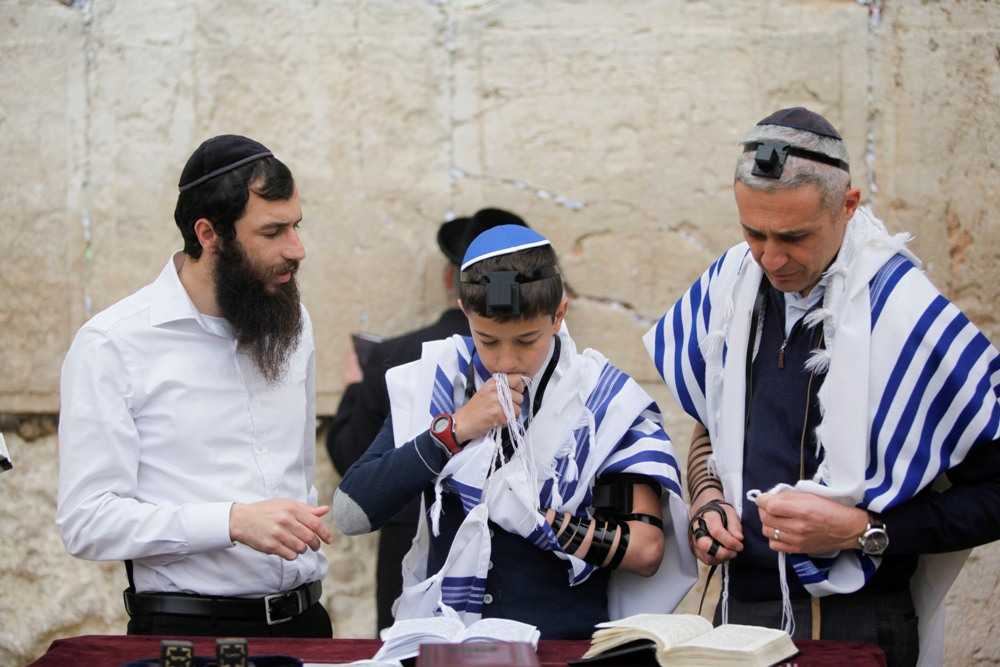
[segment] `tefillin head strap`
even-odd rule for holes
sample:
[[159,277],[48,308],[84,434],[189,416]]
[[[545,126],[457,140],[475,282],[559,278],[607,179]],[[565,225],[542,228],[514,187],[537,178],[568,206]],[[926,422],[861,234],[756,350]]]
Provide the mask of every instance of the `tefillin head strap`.
[[849,164],[844,161],[819,152],[806,149],[778,140],[744,142],[744,151],[755,151],[753,175],[765,178],[780,179],[788,156],[794,156],[832,166],[850,173]]
[[525,273],[514,271],[488,271],[481,278],[462,281],[467,284],[486,285],[486,317],[501,312],[516,316],[521,314],[520,303],[520,286],[526,284],[558,276],[555,266],[547,265]]

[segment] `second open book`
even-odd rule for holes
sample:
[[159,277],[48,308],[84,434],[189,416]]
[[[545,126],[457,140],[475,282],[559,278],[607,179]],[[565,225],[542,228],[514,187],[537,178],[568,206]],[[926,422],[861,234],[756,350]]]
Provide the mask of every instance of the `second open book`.
[[640,614],[622,619],[598,624],[592,638],[591,647],[576,664],[642,664],[643,655],[650,664],[668,665],[745,665],[766,667],[781,661],[799,652],[786,632],[769,628],[729,624],[714,628],[711,623],[700,616],[688,614]]

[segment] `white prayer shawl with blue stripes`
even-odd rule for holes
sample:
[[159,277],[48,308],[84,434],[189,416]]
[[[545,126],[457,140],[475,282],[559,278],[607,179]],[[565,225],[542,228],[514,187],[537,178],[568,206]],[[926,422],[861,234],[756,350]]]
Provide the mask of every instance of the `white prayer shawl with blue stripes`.
[[[799,481],[794,488],[880,512],[905,502],[965,457],[972,447],[997,439],[1000,417],[997,350],[953,304],[940,294],[918,268],[920,262],[906,250],[907,235],[890,236],[866,208],[860,208],[849,223],[842,248],[827,273],[829,280],[821,308],[806,316],[806,325],[822,323],[827,350],[813,353],[806,368],[826,369],[827,375],[818,396],[823,420],[815,430],[823,458],[815,480]],[[762,273],[744,242],[723,253],[643,338],[657,368],[685,410],[708,429],[713,446],[712,468],[722,480],[727,501],[741,508],[745,396],[745,363],[751,315]],[[940,655],[943,626],[943,599],[967,554],[923,556],[911,586],[920,619],[921,664],[931,664]],[[872,577],[881,560],[855,550],[815,556],[790,555],[788,559],[806,588],[815,596],[857,591]]]
[[[428,546],[440,512],[439,499],[429,511],[422,507],[416,536],[403,564],[403,591],[393,607],[396,620],[442,615],[455,616],[467,624],[480,619],[491,550],[488,519],[566,560],[568,585],[583,583],[595,569],[590,564],[562,552],[538,507],[581,513],[590,509],[594,481],[604,473],[638,473],[658,480],[663,488],[665,550],[662,566],[652,579],[621,571],[613,573],[609,590],[609,614],[612,619],[642,612],[671,612],[697,579],[697,569],[686,543],[687,507],[682,499],[679,470],[656,404],[638,384],[591,349],[579,354],[564,325],[560,332],[561,354],[545,391],[541,408],[528,425],[527,436],[536,478],[529,485],[516,457],[490,476],[496,444],[484,438],[471,443],[448,461],[436,480],[436,488],[458,493],[466,513],[442,569],[435,573],[427,573]],[[433,414],[452,412],[465,402],[465,378],[469,364],[473,364],[476,388],[491,377],[476,355],[471,338],[457,336],[424,344],[421,360],[388,370],[387,379],[396,447],[401,446],[426,430]]]

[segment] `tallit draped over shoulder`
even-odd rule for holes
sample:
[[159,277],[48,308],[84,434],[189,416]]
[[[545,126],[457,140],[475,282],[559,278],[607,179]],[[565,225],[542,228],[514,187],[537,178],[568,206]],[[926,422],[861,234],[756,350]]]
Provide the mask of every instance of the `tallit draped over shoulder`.
[[[827,374],[818,395],[822,419],[815,430],[822,457],[816,477],[790,487],[879,512],[906,502],[962,460],[974,447],[989,446],[1000,436],[1000,360],[996,349],[965,315],[929,282],[916,258],[906,249],[906,235],[889,236],[881,222],[862,206],[850,221],[840,253],[825,274],[830,277],[821,307],[806,316],[806,326],[823,326],[826,349],[815,351],[806,366]],[[643,338],[657,369],[685,411],[707,428],[714,448],[711,464],[724,484],[726,499],[740,508],[742,499],[746,359],[751,317],[762,274],[744,242],[728,250],[709,267]],[[881,560],[852,550],[833,554],[787,556],[801,581],[814,596],[854,592],[871,579]],[[924,556],[912,585],[921,620],[921,661],[933,651],[924,645],[948,587],[963,562],[965,553]],[[931,578],[925,576],[932,561]]]
[[[555,370],[546,386],[542,406],[527,425],[526,442],[500,469],[493,469],[498,444],[489,435],[472,442],[450,459],[435,481],[435,503],[422,509],[417,533],[403,566],[404,589],[393,610],[397,620],[442,614],[457,617],[468,623],[480,618],[491,548],[487,521],[492,521],[565,561],[568,587],[582,583],[593,573],[594,567],[561,550],[539,507],[589,515],[597,477],[618,473],[641,474],[656,480],[663,489],[665,553],[659,572],[649,579],[621,571],[614,573],[608,598],[611,619],[642,611],[670,612],[696,580],[697,569],[686,543],[686,505],[682,499],[679,468],[658,407],[636,382],[593,350],[579,352],[564,325],[559,334],[561,352]],[[399,447],[426,430],[433,414],[454,411],[464,403],[469,369],[477,390],[491,376],[479,359],[471,338],[455,336],[423,345],[422,359],[390,370],[387,375],[395,444]],[[457,493],[465,515],[443,567],[437,572],[427,572],[429,541],[437,535],[442,492]]]

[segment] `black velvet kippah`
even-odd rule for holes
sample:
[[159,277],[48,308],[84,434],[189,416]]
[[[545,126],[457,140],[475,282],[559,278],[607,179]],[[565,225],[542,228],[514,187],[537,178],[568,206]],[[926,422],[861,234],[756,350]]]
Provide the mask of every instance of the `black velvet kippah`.
[[261,144],[244,136],[234,135],[220,135],[204,141],[194,152],[185,165],[179,181],[179,190],[182,192],[253,161],[272,156],[271,151]]
[[809,132],[821,136],[842,140],[841,136],[832,125],[822,116],[803,107],[794,107],[778,110],[757,123],[757,125],[777,125]]

